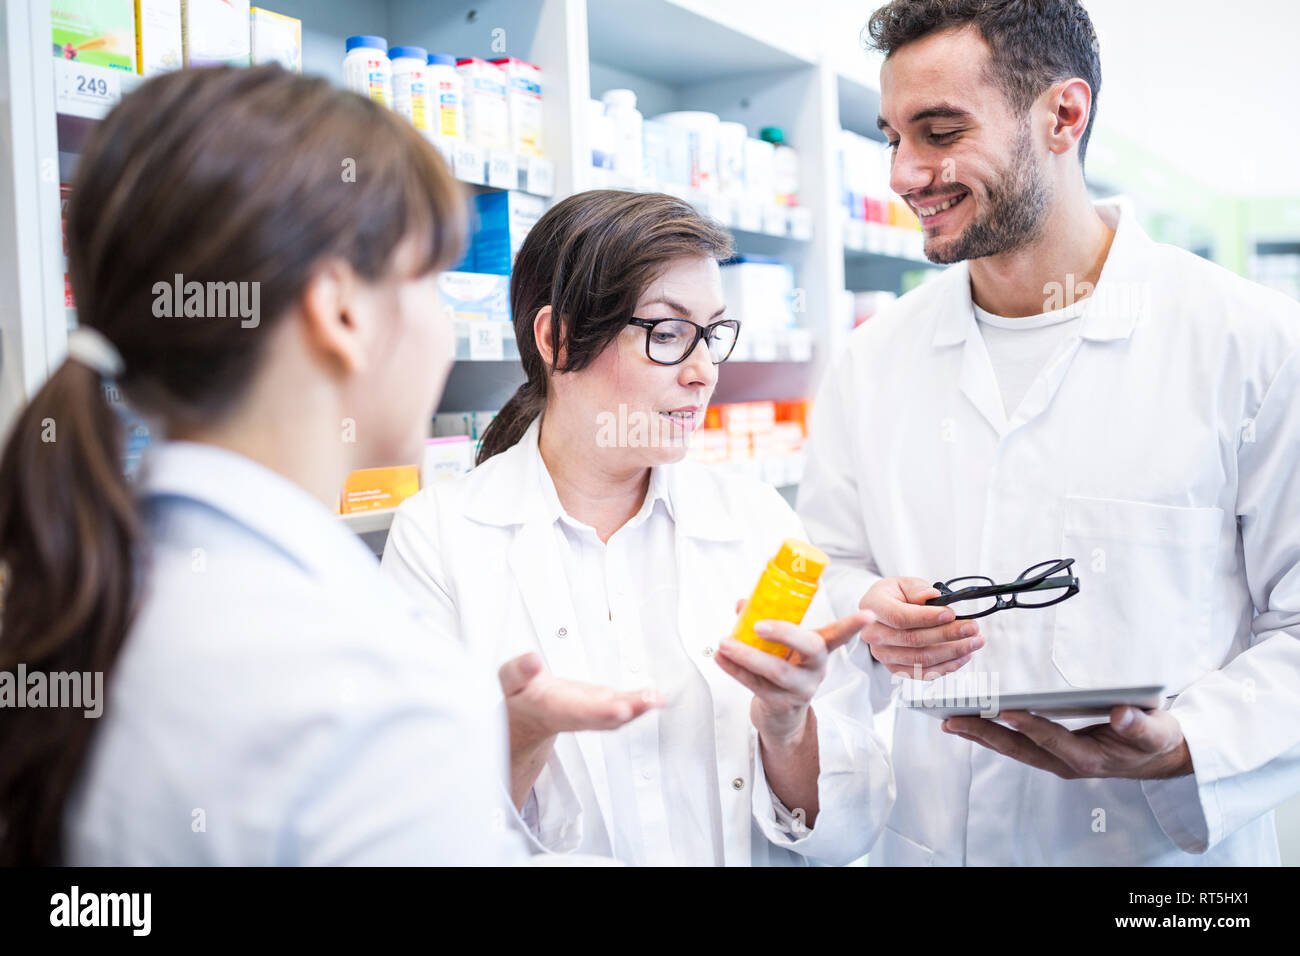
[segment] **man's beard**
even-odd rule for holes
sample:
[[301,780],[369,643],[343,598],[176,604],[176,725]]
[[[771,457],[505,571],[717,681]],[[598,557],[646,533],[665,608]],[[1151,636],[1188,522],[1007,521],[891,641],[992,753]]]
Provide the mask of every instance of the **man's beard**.
[[1010,162],[995,182],[985,187],[988,212],[974,221],[961,233],[952,240],[927,242],[924,251],[929,261],[944,264],[1012,252],[1031,243],[1041,232],[1043,215],[1050,197],[1050,189],[1033,154],[1028,125],[1023,124],[1018,135],[1015,151]]

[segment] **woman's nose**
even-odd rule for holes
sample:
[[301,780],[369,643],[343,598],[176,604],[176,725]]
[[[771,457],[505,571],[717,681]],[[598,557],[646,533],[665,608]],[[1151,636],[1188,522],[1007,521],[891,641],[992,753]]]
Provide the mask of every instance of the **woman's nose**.
[[691,354],[681,363],[679,378],[680,383],[684,385],[713,385],[717,379],[717,367],[712,361],[707,342],[703,337],[696,345]]

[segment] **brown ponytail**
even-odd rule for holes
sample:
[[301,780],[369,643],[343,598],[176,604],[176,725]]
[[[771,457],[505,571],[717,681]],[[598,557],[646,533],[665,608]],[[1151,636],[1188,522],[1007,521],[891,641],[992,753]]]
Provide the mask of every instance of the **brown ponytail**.
[[[486,428],[476,463],[480,464],[517,443],[546,404],[549,374],[584,369],[621,333],[646,287],[675,259],[687,256],[709,256],[721,260],[733,254],[731,236],[687,203],[670,195],[595,189],[569,197],[548,210],[531,229],[514,261],[510,292],[514,330],[527,380]],[[558,362],[548,369],[537,346],[533,326],[538,311],[549,304],[553,311],[551,350]]]
[[[126,97],[93,132],[82,158],[66,221],[70,275],[81,324],[101,332],[120,352],[125,367],[116,385],[131,405],[167,429],[215,423],[244,392],[273,331],[326,259],[342,258],[367,281],[388,275],[398,243],[413,236],[424,244],[420,275],[454,262],[464,240],[464,196],[434,149],[407,121],[365,99],[277,68],[183,70],[150,80]],[[145,576],[145,528],[122,472],[124,433],[96,372],[70,360],[54,373],[17,418],[0,457],[0,621],[0,671],[103,672],[106,686],[131,624]],[[76,708],[0,708],[0,864],[57,862],[63,810],[96,726]],[[155,285],[178,276],[202,283],[254,283],[260,294],[259,321],[251,328],[238,317],[157,317]]]
[[[137,586],[136,552],[142,534],[134,502],[122,471],[123,433],[95,371],[68,361],[54,373],[14,425],[0,468],[0,558],[8,573],[0,635],[0,670],[13,672],[21,662],[32,672],[108,672],[130,623]],[[6,708],[0,738],[0,791],[3,795],[3,822],[8,824],[0,841],[0,864],[51,862],[44,856],[58,841],[62,801],[46,799],[70,789],[94,725],[77,710]]]

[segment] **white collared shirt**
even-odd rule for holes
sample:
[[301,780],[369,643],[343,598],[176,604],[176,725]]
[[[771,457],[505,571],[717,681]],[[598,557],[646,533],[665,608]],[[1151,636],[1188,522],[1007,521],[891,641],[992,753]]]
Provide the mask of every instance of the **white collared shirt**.
[[[1279,860],[1272,808],[1300,790],[1300,305],[1187,252],[1154,242],[1143,233],[1126,201],[1096,203],[1097,214],[1116,232],[1093,293],[1084,299],[1078,332],[1064,337],[1009,413],[972,306],[969,264],[957,264],[894,303],[852,334],[844,354],[823,381],[814,409],[799,510],[813,539],[832,559],[821,585],[839,611],[850,610],[880,577],[916,575],[932,582],[979,573],[1004,582],[1044,559],[1072,558],[1081,587],[1076,597],[1048,608],[1010,610],[979,621],[987,642],[961,670],[932,682],[900,680],[905,697],[1164,684],[1193,761],[1194,774],[1174,779],[1059,778],[942,731],[939,721],[919,710],[900,710],[895,721],[893,757],[900,796],[874,859],[889,864],[1048,865],[1263,865]],[[893,676],[859,645],[853,656],[873,676],[874,700],[886,700]]]
[[[714,661],[717,643],[736,626],[735,600],[747,596],[784,537],[805,537],[799,520],[774,488],[685,461],[653,469],[647,500],[636,517],[598,549],[594,533],[563,517],[538,448],[539,422],[534,421],[515,445],[463,476],[431,485],[401,504],[383,554],[383,570],[419,603],[430,626],[456,635],[483,664],[496,668],[526,652],[539,654],[550,672],[561,679],[626,687],[659,686],[674,704],[666,711],[637,718],[622,736],[605,731],[561,732],[533,787],[534,799],[511,822],[529,835],[534,853],[616,855],[626,849],[633,861],[707,862],[719,858],[724,865],[797,865],[809,860],[845,864],[863,855],[874,841],[893,800],[893,781],[884,747],[872,729],[868,679],[840,649],[832,653],[813,705],[817,719],[819,813],[810,829],[770,791],[750,713],[753,695]],[[818,597],[804,620],[808,627],[827,621],[825,601]],[[671,567],[667,587],[655,586],[648,572]],[[696,671],[694,679],[679,668],[683,661]],[[696,690],[695,678],[707,685],[707,696]]]
[[713,736],[698,732],[714,719],[710,689],[675,635],[678,609],[674,519],[662,469],[652,468],[646,496],[637,514],[602,543],[594,528],[566,514],[546,467],[538,469],[543,497],[555,515],[554,529],[579,620],[575,638],[583,641],[594,683],[624,691],[652,687],[666,695],[669,705],[664,710],[653,710],[619,729],[600,734],[611,786],[614,857],[635,865],[720,865],[724,858]]
[[71,864],[495,864],[527,860],[518,837],[508,836],[499,780],[508,755],[497,686],[492,674],[472,666],[457,643],[420,628],[405,598],[380,575],[373,555],[319,501],[281,476],[237,454],[200,443],[169,443],[150,451],[143,480],[148,572],[138,615],[107,684],[107,704],[65,813],[64,857]]
[[1063,308],[1024,318],[1008,318],[991,313],[971,303],[1002,395],[1007,417],[1013,415],[1051,356],[1069,335],[1076,334],[1082,319],[1082,302],[1077,302]]

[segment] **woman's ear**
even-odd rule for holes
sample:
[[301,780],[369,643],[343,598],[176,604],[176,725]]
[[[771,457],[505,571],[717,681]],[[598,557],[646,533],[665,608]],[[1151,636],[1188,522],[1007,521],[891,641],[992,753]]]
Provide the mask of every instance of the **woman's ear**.
[[366,327],[367,317],[357,301],[358,286],[355,274],[348,265],[340,261],[325,263],[308,281],[300,298],[300,312],[306,339],[324,360],[349,375],[363,371],[367,362],[366,343],[373,330]]
[[534,320],[533,330],[536,347],[544,363],[550,368],[554,368],[555,364],[552,346],[552,307],[548,305],[538,310]]

